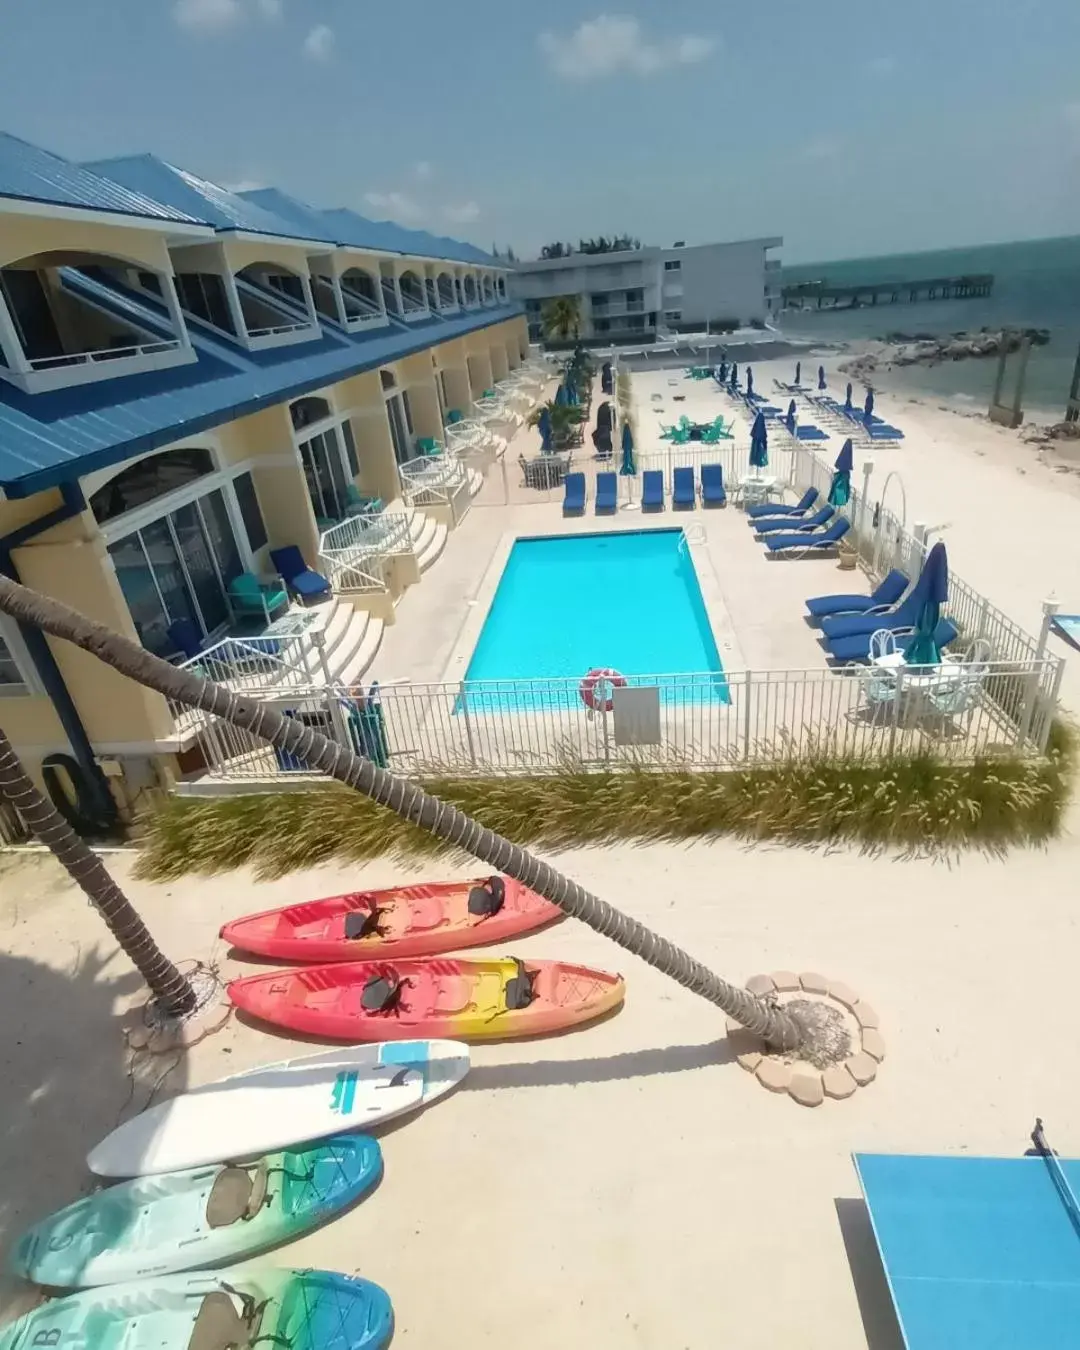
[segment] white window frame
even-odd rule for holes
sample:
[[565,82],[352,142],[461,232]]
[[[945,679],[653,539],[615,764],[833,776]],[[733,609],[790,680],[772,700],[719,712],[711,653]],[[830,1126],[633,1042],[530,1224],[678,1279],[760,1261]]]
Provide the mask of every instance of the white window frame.
[[7,615],[0,615],[0,637],[12,659],[21,680],[19,684],[0,683],[0,699],[41,695],[44,691],[41,681],[16,622]]
[[664,312],[664,319],[668,322],[682,322],[682,310],[670,310]]

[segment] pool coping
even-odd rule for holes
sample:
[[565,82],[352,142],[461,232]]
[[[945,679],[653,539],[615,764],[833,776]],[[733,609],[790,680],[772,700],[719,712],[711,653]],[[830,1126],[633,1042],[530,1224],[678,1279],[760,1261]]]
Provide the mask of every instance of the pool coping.
[[[584,534],[635,533],[682,530],[724,676],[746,669],[741,649],[723,599],[721,585],[708,545],[708,537],[702,526],[694,527],[694,521],[644,524],[639,517],[633,520],[612,520],[598,530],[592,519],[574,521],[575,528],[552,531],[507,531],[501,536],[474,594],[468,601],[468,612],[440,677],[442,683],[463,683],[474,651],[488,616],[514,544],[522,539],[567,537]],[[715,672],[686,672],[652,671],[652,675],[707,673]]]

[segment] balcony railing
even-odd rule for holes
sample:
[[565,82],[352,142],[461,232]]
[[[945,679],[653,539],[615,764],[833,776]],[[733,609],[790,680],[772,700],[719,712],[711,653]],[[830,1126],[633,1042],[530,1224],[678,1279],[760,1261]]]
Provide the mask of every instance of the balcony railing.
[[388,584],[384,564],[390,557],[411,555],[413,551],[412,511],[359,512],[338,522],[321,535],[319,551],[330,581],[335,591],[352,593],[361,592],[386,591]]
[[467,471],[457,455],[450,451],[445,451],[435,455],[422,455],[399,465],[399,474],[405,499],[412,507],[451,506],[454,497],[460,489],[467,486],[468,480]]
[[33,359],[28,362],[33,371],[51,370],[89,363],[99,363],[117,360],[145,357],[179,350],[182,343],[177,339],[134,344]]

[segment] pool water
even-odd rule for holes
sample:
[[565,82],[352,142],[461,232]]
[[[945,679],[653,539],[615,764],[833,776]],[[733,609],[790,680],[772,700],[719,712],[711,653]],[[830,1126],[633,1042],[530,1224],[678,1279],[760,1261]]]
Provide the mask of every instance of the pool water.
[[634,677],[691,673],[706,677],[699,681],[665,681],[674,700],[729,699],[720,659],[689,552],[681,528],[519,539],[515,542],[466,674],[466,682],[558,679],[578,681],[593,667],[613,667],[635,684]]

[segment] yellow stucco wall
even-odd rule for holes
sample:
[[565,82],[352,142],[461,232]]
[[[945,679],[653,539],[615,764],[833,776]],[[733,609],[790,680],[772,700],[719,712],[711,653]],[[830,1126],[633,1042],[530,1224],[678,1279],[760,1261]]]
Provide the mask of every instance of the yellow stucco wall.
[[172,265],[164,239],[158,231],[112,225],[45,219],[2,214],[0,218],[0,266],[5,266],[36,254],[57,251],[103,254],[126,260],[156,271],[172,272]]

